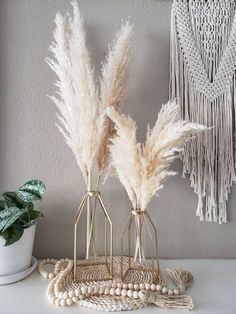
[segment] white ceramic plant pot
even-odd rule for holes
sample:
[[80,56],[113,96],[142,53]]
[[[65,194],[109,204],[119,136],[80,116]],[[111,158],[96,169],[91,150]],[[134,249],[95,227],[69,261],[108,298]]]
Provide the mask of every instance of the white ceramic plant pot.
[[18,273],[27,269],[31,266],[31,262],[34,240],[36,225],[31,226],[31,227],[24,229],[24,232],[21,238],[16,242],[8,246],[4,246],[5,240],[0,236],[0,276],[5,276]]

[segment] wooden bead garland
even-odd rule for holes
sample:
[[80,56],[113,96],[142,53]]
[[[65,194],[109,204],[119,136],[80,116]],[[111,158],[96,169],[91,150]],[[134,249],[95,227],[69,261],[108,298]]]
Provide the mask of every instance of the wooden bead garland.
[[[94,308],[94,304],[89,305],[87,301],[87,303],[82,302],[83,300],[91,297],[96,298],[100,296],[128,298],[134,301],[132,306],[132,302],[128,302],[127,309],[139,308],[140,304],[135,303],[135,299],[141,303],[144,297],[144,291],[160,295],[166,295],[170,298],[180,295],[180,289],[168,289],[167,286],[161,284],[147,283],[124,283],[120,280],[116,280],[99,283],[92,283],[88,286],[84,285],[80,287],[70,287],[69,292],[67,282],[72,275],[73,265],[73,260],[67,259],[62,259],[58,260],[52,259],[44,259],[39,262],[38,270],[43,278],[50,279],[46,294],[51,303],[57,306],[69,306],[75,303]],[[53,272],[47,273],[44,269],[45,264],[50,264],[55,265]],[[122,310],[118,306],[108,310]],[[105,309],[100,304],[100,309],[103,310]]]

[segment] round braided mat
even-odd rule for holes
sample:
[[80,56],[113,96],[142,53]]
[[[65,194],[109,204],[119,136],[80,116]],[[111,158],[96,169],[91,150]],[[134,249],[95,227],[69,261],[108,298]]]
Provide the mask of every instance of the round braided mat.
[[[107,275],[107,269],[105,265],[88,266],[82,265],[89,262],[87,261],[77,261],[77,277],[84,282],[74,281],[73,268],[69,269],[66,277],[62,279],[58,276],[57,280],[63,292],[68,292],[72,289],[93,286],[106,286],[110,284],[114,281],[118,282],[122,282],[120,275],[120,264],[121,260],[120,257],[113,257],[113,280],[94,281],[90,281],[94,276],[102,278]],[[117,311],[137,309],[147,306],[139,299],[135,299],[127,297],[106,295],[97,295],[85,297],[84,299],[77,301],[79,305],[102,311]],[[129,272],[124,282],[136,284],[144,283],[152,283],[152,273],[150,269],[150,263],[142,264],[142,265],[137,262],[132,262],[136,269]],[[166,283],[161,271],[157,277],[156,284],[160,283],[163,287]],[[128,259],[124,258],[124,268],[128,267]],[[98,261],[88,260],[91,264]],[[100,257],[99,262],[104,261]]]

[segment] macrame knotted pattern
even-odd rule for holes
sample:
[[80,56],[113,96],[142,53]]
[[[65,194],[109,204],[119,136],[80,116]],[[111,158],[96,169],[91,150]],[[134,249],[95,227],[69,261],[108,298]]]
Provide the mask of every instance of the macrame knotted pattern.
[[213,128],[198,135],[186,145],[181,155],[183,162],[183,176],[190,174],[191,185],[198,196],[197,216],[202,220],[223,223],[227,222],[226,204],[232,185],[236,178],[235,169],[235,154],[234,150],[235,142],[234,134],[235,128],[236,83],[235,79],[236,53],[236,4],[234,0],[173,0],[171,27],[170,78],[170,99],[176,99],[180,105],[182,117],[187,120],[203,124]]

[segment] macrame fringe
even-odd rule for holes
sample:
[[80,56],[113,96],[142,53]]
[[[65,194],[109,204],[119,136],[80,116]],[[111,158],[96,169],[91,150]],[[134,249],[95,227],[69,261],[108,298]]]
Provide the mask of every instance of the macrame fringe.
[[[197,135],[193,140],[186,144],[181,156],[183,163],[183,178],[186,174],[190,174],[191,185],[198,196],[198,202],[196,214],[202,221],[227,223],[226,203],[233,183],[236,179],[235,169],[234,142],[234,133],[236,94],[235,69],[236,40],[236,18],[235,14],[236,4],[231,0],[214,1],[192,0],[174,0],[173,5],[171,22],[170,99],[176,99],[180,106],[183,119],[203,124],[213,129]],[[221,61],[228,52],[228,57]]]

